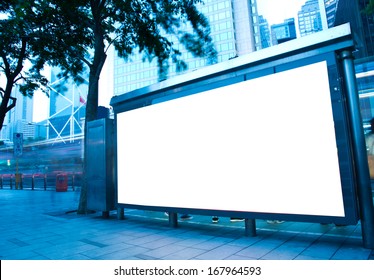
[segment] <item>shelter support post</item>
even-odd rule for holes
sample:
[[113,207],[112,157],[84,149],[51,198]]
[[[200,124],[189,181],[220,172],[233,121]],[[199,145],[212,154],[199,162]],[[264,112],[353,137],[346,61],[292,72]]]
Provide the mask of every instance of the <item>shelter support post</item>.
[[120,207],[118,207],[117,210],[117,219],[119,220],[123,220],[124,218],[124,208]]
[[254,237],[257,235],[256,232],[256,220],[254,219],[245,219],[245,236]]
[[343,51],[340,54],[340,58],[342,62],[344,81],[346,90],[350,127],[351,127],[353,155],[354,157],[357,185],[357,190],[360,216],[363,242],[364,247],[367,248],[374,249],[374,215],[373,200],[371,190],[371,186],[367,156],[366,147],[359,102],[358,89],[356,81],[354,63],[354,59],[351,48]]
[[174,212],[169,212],[169,225],[174,228],[178,227],[178,214]]

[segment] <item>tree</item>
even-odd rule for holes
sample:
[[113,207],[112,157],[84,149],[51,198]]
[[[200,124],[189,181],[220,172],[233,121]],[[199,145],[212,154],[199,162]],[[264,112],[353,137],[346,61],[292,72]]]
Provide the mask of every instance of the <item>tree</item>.
[[[4,74],[6,78],[6,84],[4,88],[0,88],[1,99],[0,112],[0,130],[1,130],[6,114],[16,106],[17,99],[11,96],[12,90],[15,85],[18,85],[20,91],[23,95],[32,97],[36,89],[42,89],[48,96],[48,81],[41,73],[46,63],[52,66],[56,66],[67,56],[67,52],[72,53],[67,49],[62,47],[59,42],[65,42],[65,45],[70,45],[78,41],[85,43],[81,39],[83,30],[78,29],[70,25],[68,21],[64,22],[65,18],[62,18],[55,14],[51,1],[45,0],[5,0],[0,3],[0,15],[2,15],[0,22],[0,74]],[[75,63],[68,70],[74,75],[82,70]],[[27,60],[31,65],[29,69],[25,69],[24,65]],[[81,80],[77,74],[75,80]]]
[[12,89],[17,82],[22,82],[20,85],[20,92],[27,96],[32,96],[35,90],[40,87],[45,87],[48,81],[38,72],[24,71],[24,62],[31,59],[37,55],[35,45],[36,41],[35,39],[40,30],[36,23],[41,20],[37,13],[38,7],[38,1],[27,1],[7,0],[0,3],[0,14],[4,15],[0,22],[0,74],[4,74],[6,78],[6,84],[4,88],[0,87],[1,102],[0,109],[0,131],[2,128],[4,120],[7,113],[16,106],[16,98],[11,96]]
[[362,11],[365,13],[369,15],[369,14],[373,14],[374,12],[374,0],[369,0],[364,10]]
[[[50,54],[52,63],[59,64],[64,74],[78,78],[78,75],[86,66],[89,70],[89,84],[86,107],[85,130],[88,122],[96,118],[98,103],[98,89],[100,75],[106,59],[109,46],[113,45],[121,57],[128,58],[133,52],[138,51],[144,54],[144,58],[149,60],[157,59],[160,80],[167,76],[169,65],[169,60],[177,65],[177,69],[182,70],[186,68],[186,64],[181,59],[181,52],[173,43],[173,37],[183,44],[186,50],[197,56],[206,57],[212,64],[216,59],[216,53],[210,35],[210,28],[207,20],[198,10],[196,6],[202,0],[183,0],[179,1],[171,0],[77,0],[73,1],[57,0],[51,0],[48,14],[52,14],[64,24],[69,26],[69,32],[73,31],[80,34],[74,42],[67,42],[56,36],[57,40],[56,48],[66,50],[66,56],[56,58],[54,53]],[[87,185],[83,179],[78,213],[85,213],[87,209]],[[88,166],[84,163],[84,170]],[[187,24],[191,28],[186,28]]]

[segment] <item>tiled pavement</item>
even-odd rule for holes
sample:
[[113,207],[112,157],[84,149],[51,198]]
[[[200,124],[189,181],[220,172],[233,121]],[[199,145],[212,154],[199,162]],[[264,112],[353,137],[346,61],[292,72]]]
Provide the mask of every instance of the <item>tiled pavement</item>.
[[73,211],[78,207],[79,191],[60,192],[36,190],[18,190],[0,189],[0,259],[5,260],[64,260],[140,260],[144,259],[157,260],[245,260],[316,260],[363,260],[374,259],[374,250],[362,248],[361,225],[340,227],[308,223],[286,222],[282,224],[269,224],[261,220],[256,221],[257,237],[245,237],[243,222],[231,223],[228,218],[221,218],[218,224],[211,224],[211,216],[194,216],[192,220],[180,221],[177,228],[169,227],[168,219],[163,213],[138,210],[125,210],[126,220],[118,220],[115,210],[107,220],[98,213],[87,215],[78,215]]

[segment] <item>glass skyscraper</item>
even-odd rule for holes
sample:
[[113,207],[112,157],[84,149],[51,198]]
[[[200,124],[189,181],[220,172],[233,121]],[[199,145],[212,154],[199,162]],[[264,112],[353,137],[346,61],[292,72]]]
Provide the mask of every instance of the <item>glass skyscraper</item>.
[[272,40],[272,44],[275,45],[286,42],[290,40],[296,39],[296,34],[295,19],[292,18],[284,20],[284,22],[279,24],[275,24],[271,26]]
[[322,31],[323,29],[320,10],[319,5],[319,1],[317,0],[309,0],[303,5],[301,9],[298,13],[298,20],[299,26],[300,36],[304,36],[317,32]]
[[[262,48],[260,24],[256,0],[205,0],[203,4],[199,6],[200,11],[208,18],[211,28],[211,33],[218,55],[218,62],[226,61],[237,56],[247,54]],[[122,94],[158,82],[158,70],[156,61],[150,62],[142,60],[142,54],[135,54],[127,61],[118,57],[114,57],[114,95]],[[188,65],[188,71],[192,71],[207,65],[207,61],[203,58],[196,58],[190,53],[182,51],[182,58]],[[170,65],[168,78],[178,75],[174,65]],[[173,42],[177,45],[179,42]]]
[[325,5],[326,15],[327,19],[328,27],[333,27],[334,25],[336,14],[337,7],[338,1],[339,0],[325,0]]
[[75,135],[79,135],[83,133],[83,123],[85,116],[85,105],[88,88],[88,82],[86,81],[81,84],[77,84],[70,79],[69,80],[59,77],[60,68],[52,68],[50,75],[50,115],[47,121],[47,124],[49,128],[47,138],[57,138],[69,137],[73,138]]
[[271,35],[268,21],[261,15],[259,17],[259,24],[261,40],[261,49],[266,48],[271,46]]

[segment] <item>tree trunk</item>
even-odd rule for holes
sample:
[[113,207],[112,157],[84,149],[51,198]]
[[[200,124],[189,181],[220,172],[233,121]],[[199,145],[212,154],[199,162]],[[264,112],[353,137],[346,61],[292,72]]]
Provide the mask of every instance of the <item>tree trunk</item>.
[[90,65],[89,80],[89,84],[86,107],[86,114],[84,128],[85,137],[84,138],[84,149],[83,172],[83,179],[78,210],[78,214],[86,214],[89,209],[87,209],[87,192],[88,184],[86,175],[87,173],[86,171],[89,166],[86,155],[87,153],[87,140],[86,136],[87,130],[87,123],[96,119],[97,117],[98,100],[99,88],[99,78],[107,56],[106,55],[105,50],[104,37],[99,27],[95,35],[94,57],[92,65]]
[[[12,97],[11,98],[11,94],[13,86],[13,81],[10,81],[8,78],[6,86],[0,107],[0,131],[2,129],[6,114],[13,108],[16,106],[16,98]],[[11,99],[12,101],[12,102],[9,106],[8,104]]]
[[87,152],[87,123],[96,119],[98,103],[98,87],[99,79],[92,73],[94,69],[91,68],[89,78],[89,85],[86,106],[86,112],[84,128],[84,149],[83,172],[83,178],[79,205],[78,210],[78,214],[86,214],[88,209],[87,208],[87,191],[88,185],[86,176],[87,172],[86,171],[88,167],[87,156],[86,158]]
[[[16,106],[16,98],[10,96],[17,77],[21,72],[23,68],[23,62],[26,57],[26,53],[27,39],[26,37],[22,38],[21,47],[17,61],[16,66],[13,70],[10,63],[2,52],[1,58],[2,57],[4,68],[6,75],[7,82],[5,91],[3,92],[2,101],[0,107],[0,130],[2,129],[4,120],[5,120],[5,116],[10,110]],[[9,100],[12,100],[12,102],[8,107]]]

